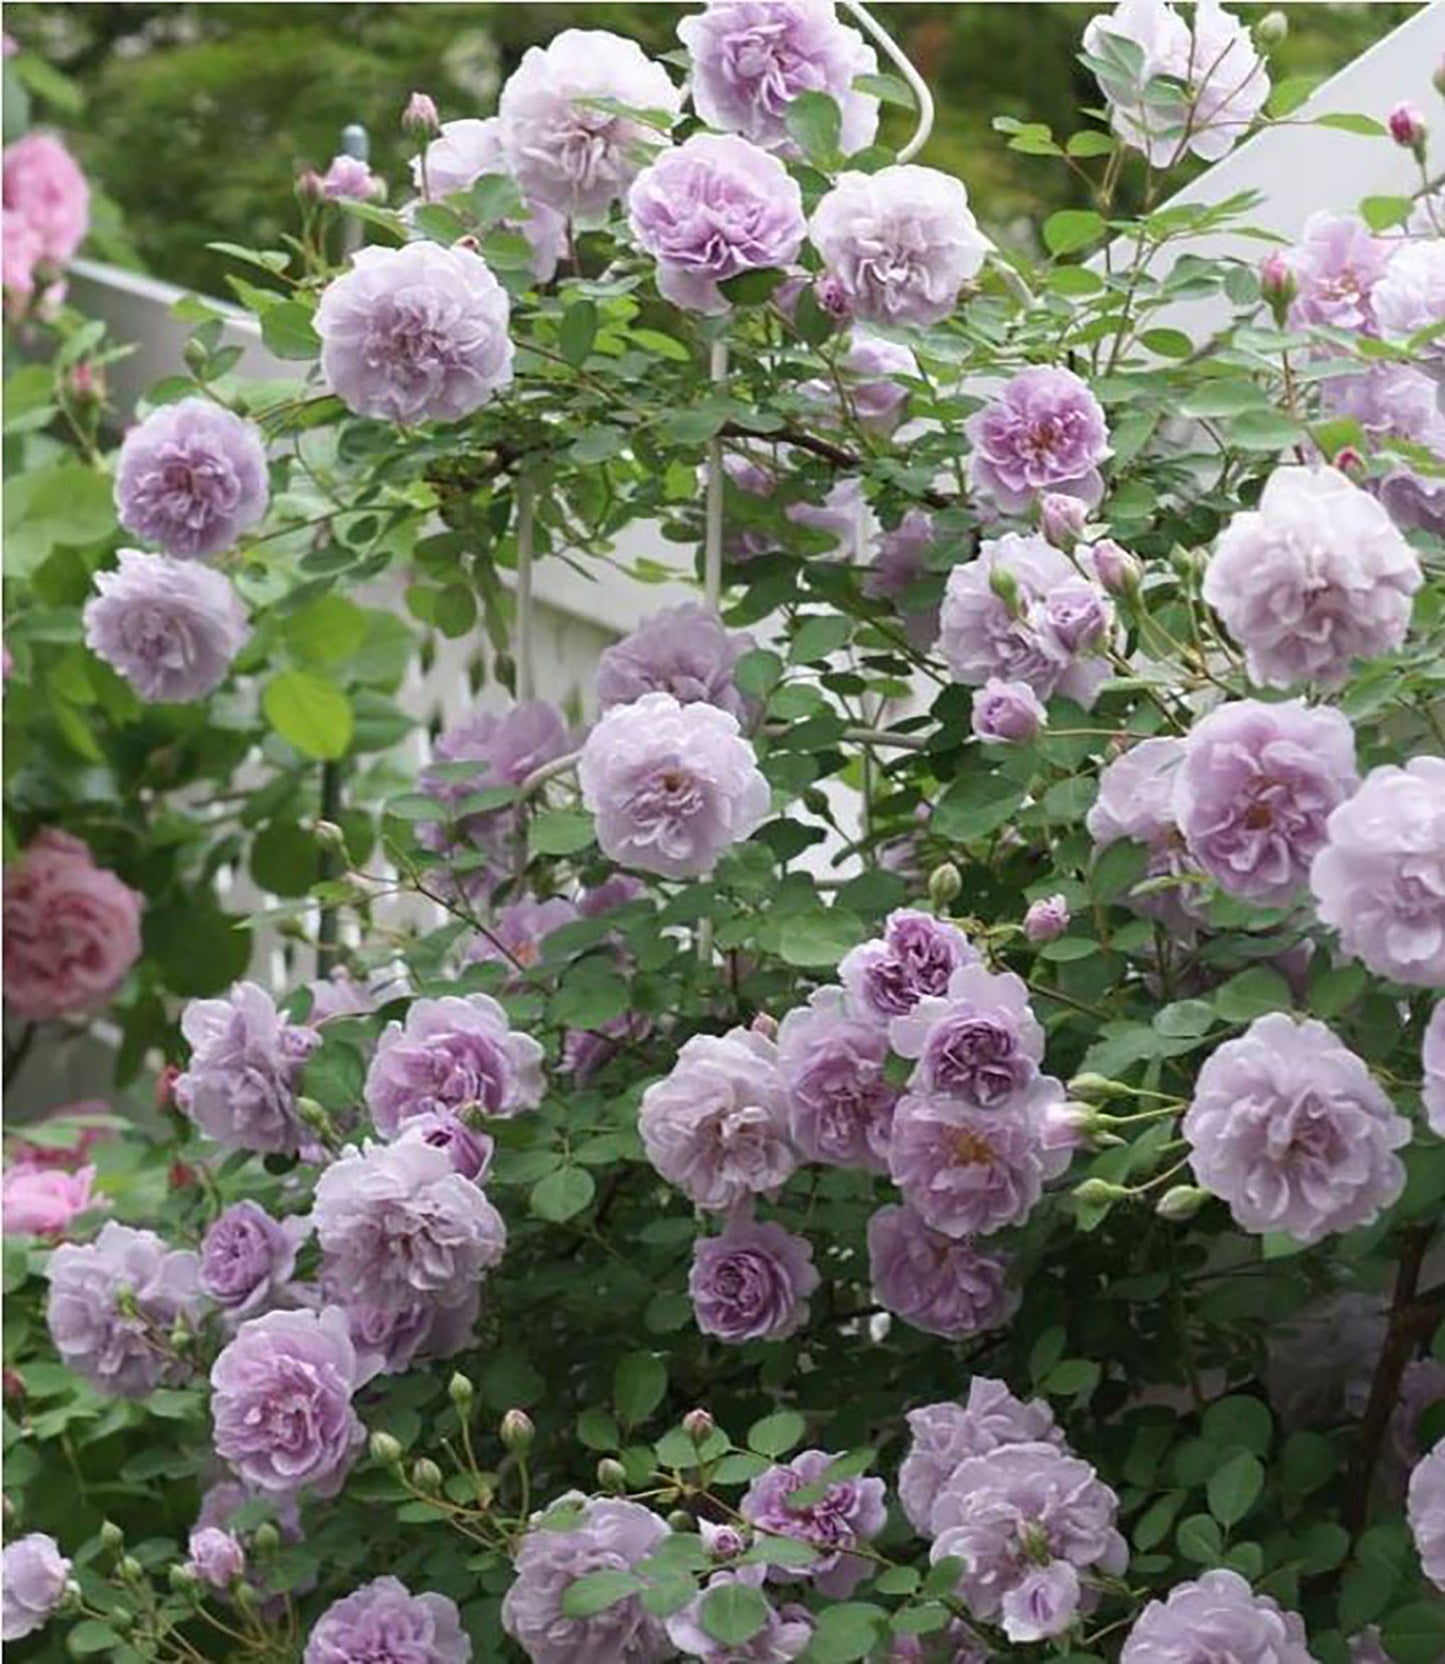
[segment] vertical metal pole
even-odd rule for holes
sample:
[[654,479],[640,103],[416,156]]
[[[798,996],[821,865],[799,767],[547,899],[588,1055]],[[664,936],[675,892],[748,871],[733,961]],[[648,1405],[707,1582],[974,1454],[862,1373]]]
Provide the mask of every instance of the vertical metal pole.
[[535,530],[535,482],[526,476],[518,476],[515,485],[517,512],[516,637],[514,644],[516,697],[519,702],[535,698],[534,641],[534,602],[533,579]]
[[[704,597],[709,610],[719,610],[722,582],[722,543],[725,476],[721,440],[714,436],[707,449],[706,475],[704,566]],[[724,338],[715,342],[711,349],[710,378],[715,389],[726,382],[728,369],[728,346]]]

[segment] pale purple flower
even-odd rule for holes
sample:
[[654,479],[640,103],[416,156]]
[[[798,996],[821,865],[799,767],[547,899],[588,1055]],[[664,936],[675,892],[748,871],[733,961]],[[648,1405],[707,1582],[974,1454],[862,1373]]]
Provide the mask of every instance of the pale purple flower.
[[1438,1136],[1445,1137],[1445,1000],[1440,1000],[1434,1007],[1426,1027],[1422,1046],[1421,1063],[1423,1076],[1422,1101],[1430,1127]]
[[512,379],[513,346],[508,332],[510,309],[507,294],[481,256],[464,247],[417,241],[400,248],[364,247],[353,256],[349,269],[326,286],[315,314],[314,327],[321,340],[321,367],[327,385],[353,413],[405,425],[426,421],[456,421],[476,411]]
[[1288,320],[1295,326],[1319,325],[1368,334],[1377,333],[1372,295],[1389,262],[1389,243],[1373,235],[1359,215],[1316,212],[1305,223],[1299,241],[1285,257],[1297,289]]
[[170,1330],[179,1319],[194,1326],[200,1306],[196,1254],[171,1248],[155,1233],[107,1220],[91,1244],[63,1244],[50,1255],[45,1274],[50,1284],[46,1321],[61,1361],[102,1392],[137,1399],[185,1369],[170,1348]]
[[1394,1664],[1384,1649],[1378,1626],[1370,1625],[1349,1638],[1349,1664]]
[[748,837],[768,815],[772,794],[733,715],[706,703],[681,704],[669,694],[657,692],[606,712],[584,743],[578,770],[584,806],[595,814],[598,843],[607,856],[618,863],[675,879],[706,876],[729,846]]
[[1093,507],[1103,496],[1103,483],[1097,466],[1110,454],[1105,414],[1087,384],[1069,369],[1038,365],[1018,373],[965,425],[973,448],[970,482],[1006,513],[1023,513],[1041,493],[1065,494]]
[[227,1590],[240,1579],[246,1568],[245,1550],[238,1536],[215,1525],[194,1528],[189,1534],[186,1564],[195,1576],[212,1589]]
[[468,942],[463,955],[464,964],[498,962],[516,971],[530,969],[543,959],[547,938],[578,919],[578,910],[566,897],[555,896],[543,899],[527,894],[498,908],[488,923],[485,933],[479,932]]
[[1142,575],[1142,567],[1137,557],[1112,539],[1104,538],[1090,545],[1084,553],[1086,563],[1106,593],[1112,596],[1127,596],[1136,589]]
[[1076,546],[1087,523],[1089,507],[1081,498],[1062,491],[1045,490],[1039,498],[1039,530],[1052,545],[1067,552]]
[[804,1651],[813,1634],[813,1619],[806,1609],[793,1603],[779,1610],[770,1608],[765,1623],[747,1641],[735,1644],[719,1642],[703,1627],[702,1608],[705,1597],[715,1590],[741,1584],[756,1588],[764,1576],[763,1566],[748,1566],[735,1571],[715,1571],[702,1591],[689,1604],[666,1619],[667,1634],[673,1646],[685,1657],[705,1660],[707,1664],[789,1664]]
[[655,613],[624,638],[605,649],[599,658],[594,685],[602,709],[632,703],[647,693],[667,693],[683,705],[700,702],[712,704],[746,723],[756,713],[756,703],[739,693],[732,676],[737,661],[757,644],[751,634],[727,632],[714,611],[692,602]]
[[1415,1466],[1410,1478],[1408,1490],[1407,1515],[1424,1574],[1436,1587],[1445,1590],[1445,1440]]
[[649,60],[635,42],[604,30],[563,29],[545,47],[531,46],[502,90],[498,107],[503,153],[524,195],[572,218],[598,216],[625,193],[652,151],[668,141],[655,127],[597,104],[607,100],[630,111],[655,112],[670,121],[678,115],[682,97],[662,66]]
[[348,1147],[321,1175],[314,1194],[314,1222],[323,1257],[323,1275],[341,1288],[363,1292],[368,1302],[383,1309],[402,1309],[422,1300],[446,1307],[461,1304],[484,1274],[502,1260],[507,1231],[501,1217],[479,1186],[455,1170],[449,1153],[432,1145],[417,1133],[406,1133],[396,1143]]
[[423,134],[437,132],[440,126],[439,112],[435,100],[423,90],[413,90],[402,113],[401,122],[404,131]]
[[264,516],[270,496],[266,457],[260,429],[210,400],[196,396],[157,408],[127,434],[118,458],[114,496],[122,527],[176,557],[210,556],[229,548]]
[[474,1333],[481,1306],[481,1284],[473,1285],[461,1302],[443,1307],[429,1297],[398,1307],[382,1307],[363,1297],[362,1293],[329,1279],[322,1283],[326,1301],[342,1308],[355,1354],[358,1386],[381,1374],[406,1373],[418,1359],[446,1359],[470,1347],[474,1342]]
[[1015,973],[989,973],[980,963],[964,964],[954,972],[943,995],[921,998],[908,1014],[894,1018],[888,1027],[892,1047],[900,1056],[918,1060],[908,1085],[910,1093],[953,1097],[979,1108],[996,1109],[1029,1088],[1037,1077],[1044,1050],[1043,1032],[1032,1012],[1025,983]]
[[[977,559],[951,569],[941,612],[940,649],[953,677],[964,684],[982,688],[991,679],[1026,683],[1041,700],[1060,692],[1088,709],[1110,672],[1105,660],[1070,645],[1065,633],[1083,650],[1094,647],[1108,619],[1108,599],[1080,576],[1068,558],[1038,535],[1009,533],[983,542]],[[1000,587],[1013,594],[1012,603],[999,593]]]
[[994,1664],[995,1654],[963,1620],[954,1618],[943,1628],[927,1634],[900,1634],[892,1636],[886,1653],[882,1655],[882,1664]]
[[[846,1600],[869,1568],[868,1560],[848,1551],[876,1537],[886,1521],[885,1487],[882,1479],[852,1477],[828,1481],[826,1474],[839,1455],[806,1449],[785,1463],[775,1465],[752,1481],[739,1504],[739,1512],[756,1529],[806,1542],[816,1550],[816,1558],[803,1568],[772,1566],[768,1575],[777,1580],[806,1579],[829,1600]],[[818,1483],[827,1486],[820,1499],[792,1507],[787,1500],[795,1492]]]
[[625,1570],[650,1556],[669,1533],[664,1521],[647,1508],[633,1502],[604,1498],[585,1500],[574,1494],[561,1499],[562,1506],[580,1504],[574,1518],[550,1528],[541,1522],[525,1533],[513,1557],[517,1576],[502,1601],[502,1626],[535,1664],[661,1664],[673,1649],[661,1621],[649,1613],[635,1593],[586,1618],[566,1618],[561,1605],[566,1591],[579,1577],[602,1570]]
[[968,204],[967,190],[959,180],[931,168],[907,164],[885,167],[873,174],[843,172],[815,209],[809,227],[811,240],[855,317],[864,323],[923,326],[939,323],[953,312],[963,285],[979,273],[991,244],[979,229]]
[[313,1028],[291,1024],[280,1014],[272,997],[256,983],[239,982],[222,998],[189,1001],[181,1016],[181,1031],[192,1052],[187,1070],[174,1083],[174,1101],[204,1135],[228,1147],[260,1153],[294,1153],[307,1139],[295,1107],[302,1068],[321,1038]]
[[1032,740],[1047,723],[1047,712],[1030,685],[1023,681],[1007,681],[991,676],[972,694],[971,729],[974,737],[984,744],[1023,745]]
[[305,1020],[307,1025],[314,1028],[332,1020],[369,1015],[381,1003],[405,993],[405,985],[386,971],[374,973],[365,980],[358,980],[345,967],[337,966],[326,976],[315,979],[306,985],[310,996],[310,1005]]
[[722,1036],[694,1035],[683,1044],[670,1074],[648,1087],[640,1104],[638,1129],[649,1161],[661,1176],[689,1196],[696,1205],[712,1211],[727,1212],[752,1194],[777,1191],[796,1168],[799,1159],[787,1131],[787,1098],[774,1043],[752,1030],[737,1028]]
[[377,1130],[386,1138],[396,1138],[413,1117],[441,1111],[461,1112],[474,1107],[489,1116],[507,1117],[535,1107],[542,1099],[542,1048],[534,1039],[511,1029],[504,1009],[490,996],[478,993],[414,1001],[403,1023],[389,1023],[377,1043],[363,1092]]
[[42,1628],[63,1598],[72,1563],[61,1554],[54,1538],[42,1533],[30,1533],[5,1545],[0,1562],[0,1639],[9,1642],[19,1640]]
[[310,1232],[311,1224],[307,1216],[292,1216],[278,1221],[252,1200],[244,1199],[227,1207],[207,1230],[200,1247],[199,1282],[204,1293],[234,1314],[249,1316],[268,1303],[274,1301],[294,1273],[297,1250]]
[[[483,177],[508,174],[508,166],[503,152],[499,118],[467,118],[443,123],[421,156],[412,160],[413,180],[418,190],[429,200],[467,192]],[[525,216],[518,220],[504,219],[503,226],[520,231],[532,249],[531,272],[538,284],[550,282],[567,247],[567,217],[539,201],[525,201]]]
[[827,553],[840,552],[851,559],[860,555],[867,536],[868,516],[867,505],[860,481],[854,476],[834,481],[820,502],[796,501],[788,503],[783,516],[790,522],[819,533],[831,540],[833,547]]
[[1030,904],[1023,922],[1023,929],[1026,939],[1035,944],[1047,943],[1057,939],[1065,933],[1071,920],[1071,914],[1066,897],[1061,894],[1054,894],[1036,900]]
[[893,1107],[899,1094],[885,1076],[889,1054],[886,1032],[868,1015],[854,1009],[841,988],[829,987],[814,991],[807,1004],[785,1014],[777,1035],[778,1068],[787,1093],[789,1135],[805,1159],[833,1165],[885,1171]]
[[[1145,881],[1195,870],[1175,818],[1175,779],[1184,755],[1184,742],[1172,736],[1140,740],[1106,766],[1100,777],[1098,797],[1086,816],[1086,828],[1101,850],[1122,838],[1144,845],[1149,854]],[[1178,936],[1188,937],[1201,904],[1198,884],[1181,883],[1142,894],[1130,893],[1126,900],[1134,912],[1161,920]]]
[[[1189,152],[1209,162],[1221,160],[1244,134],[1268,98],[1270,79],[1247,28],[1223,10],[1216,0],[1202,0],[1193,9],[1193,30],[1166,0],[1121,0],[1110,15],[1092,18],[1083,36],[1084,51],[1108,67],[1097,70],[1109,106],[1113,129],[1128,145],[1144,153],[1155,167],[1171,166]],[[1131,43],[1142,56],[1137,69],[1109,56],[1109,36]],[[1161,76],[1184,82],[1183,97],[1166,97],[1149,91],[1149,84]]]
[[1311,864],[1310,883],[1320,920],[1338,930],[1342,949],[1380,976],[1417,986],[1445,987],[1445,759],[1421,755],[1402,767],[1388,766],[1373,769],[1353,797],[1330,815],[1325,845]]
[[696,1238],[688,1284],[698,1329],[729,1344],[787,1338],[808,1320],[807,1297],[816,1290],[819,1280],[809,1243],[772,1222],[762,1223],[734,1217],[719,1236]]
[[[1009,1443],[959,1463],[936,1497],[930,1518],[936,1535],[930,1559],[956,1558],[962,1562],[957,1590],[973,1618],[1000,1625],[1013,1641],[1061,1634],[1072,1622],[1082,1594],[1077,1575],[1098,1569],[1117,1576],[1128,1564],[1127,1546],[1115,1527],[1118,1499],[1089,1464],[1047,1442]],[[1040,1587],[1036,1575],[1061,1564],[1068,1568]]]
[[985,1376],[972,1377],[966,1403],[946,1402],[927,1405],[907,1413],[911,1445],[899,1469],[898,1492],[905,1514],[920,1536],[934,1536],[933,1512],[937,1498],[961,1462],[1011,1444],[1043,1443],[1064,1449],[1064,1439],[1047,1404],[1041,1400],[1018,1400],[1002,1381]]
[[1348,678],[1354,659],[1376,657],[1401,645],[1408,628],[1413,595],[1422,582],[1419,558],[1379,504],[1335,468],[1284,466],[1271,474],[1256,510],[1237,512],[1219,539],[1204,576],[1202,595],[1219,615],[1231,639],[1244,649],[1251,679],[1262,686],[1287,687],[1308,680],[1335,687]]
[[[1386,338],[1408,338],[1445,322],[1445,240],[1438,237],[1405,241],[1391,254],[1387,268],[1375,288],[1373,298],[1380,331]],[[1445,341],[1438,335],[1419,346],[1416,361],[1432,376],[1445,372]]]
[[1307,707],[1302,700],[1274,703],[1243,699],[1221,705],[1194,725],[1185,741],[1183,759],[1175,775],[1174,815],[1193,858],[1227,893],[1264,906],[1286,906],[1306,884],[1311,860],[1324,844],[1326,819],[1358,786],[1353,729],[1345,716],[1331,707]]
[[684,17],[677,29],[691,59],[690,93],[698,114],[709,127],[739,134],[766,149],[797,153],[786,126],[788,108],[801,92],[823,92],[832,98],[841,111],[840,147],[846,156],[872,143],[878,127],[879,100],[852,85],[861,75],[877,73],[877,56],[860,34],[839,22],[832,0],[710,0],[702,12]]
[[1410,1360],[1401,1375],[1396,1405],[1389,1424],[1382,1468],[1389,1481],[1403,1483],[1409,1472],[1425,1452],[1422,1443],[1423,1424],[1426,1413],[1445,1403],[1445,1361],[1429,1357]]
[[922,510],[909,509],[897,526],[879,536],[874,560],[863,575],[862,592],[870,598],[893,601],[910,642],[921,651],[929,651],[938,637],[940,611],[937,604],[921,605],[912,599],[917,586],[929,575],[927,557],[936,540],[932,517]]
[[1200,1071],[1182,1130],[1191,1148],[1190,1163],[1200,1185],[1227,1201],[1240,1228],[1254,1233],[1283,1232],[1305,1244],[1370,1223],[1403,1191],[1404,1165],[1393,1152],[1410,1141],[1411,1130],[1361,1061],[1322,1023],[1275,1012],[1255,1020],[1244,1035],[1217,1048]]
[[276,1311],[248,1321],[219,1355],[211,1371],[213,1438],[216,1451],[247,1485],[265,1493],[293,1494],[304,1487],[323,1497],[336,1494],[366,1433],[350,1402],[358,1381],[357,1364],[343,1312],[332,1306],[320,1311]]
[[[836,379],[814,379],[801,384],[797,392],[819,406],[823,417],[833,423],[853,422],[867,432],[883,435],[891,434],[904,418],[910,389],[896,378],[920,379],[920,370],[915,356],[909,348],[862,330],[852,331],[845,350],[836,363]],[[927,526],[929,517],[911,509],[910,516],[917,515]]]
[[658,289],[665,298],[685,310],[711,316],[728,312],[730,303],[718,285],[749,271],[786,267],[796,260],[806,233],[800,188],[778,159],[737,136],[698,133],[676,148],[666,150],[632,182],[627,199],[630,227],[639,246],[655,258]]
[[447,1596],[429,1591],[415,1595],[394,1576],[382,1576],[329,1605],[312,1628],[304,1651],[304,1664],[468,1664],[473,1655],[472,1645],[462,1628],[458,1606]]
[[1362,373],[1331,377],[1322,383],[1322,402],[1327,412],[1356,419],[1377,442],[1373,459],[1390,470],[1363,481],[1364,488],[1376,495],[1402,530],[1420,528],[1445,536],[1445,477],[1418,471],[1392,441],[1404,441],[1437,455],[1445,455],[1445,414],[1438,405],[1436,382],[1420,370],[1405,364],[1377,364]]
[[366,162],[347,154],[339,154],[334,157],[321,177],[321,195],[329,200],[366,202],[378,200],[385,195],[385,182],[370,170]]
[[230,580],[223,574],[196,563],[130,549],[120,549],[117,569],[95,573],[95,595],[84,605],[83,616],[86,646],[121,675],[143,701],[181,703],[203,698],[219,685],[250,634],[247,612]]
[[584,889],[578,899],[577,907],[581,917],[590,918],[604,917],[630,903],[647,899],[647,890],[642,881],[628,874],[613,874],[599,883]]
[[892,1205],[877,1209],[868,1222],[868,1243],[872,1296],[878,1304],[914,1328],[948,1339],[964,1339],[1001,1326],[1012,1314],[1018,1299],[1006,1286],[1008,1263],[1003,1256],[986,1252],[931,1229],[911,1207]]
[[978,962],[978,954],[958,926],[916,909],[899,909],[887,916],[883,935],[850,950],[839,965],[839,977],[854,1007],[884,1024],[911,1012],[922,998],[944,995],[957,968]]
[[1122,1649],[1121,1664],[1197,1664],[1201,1658],[1229,1659],[1232,1664],[1315,1664],[1302,1620],[1270,1597],[1254,1593],[1244,1578],[1234,1571],[1220,1569],[1206,1572],[1197,1580],[1177,1584],[1165,1600],[1150,1601],[1136,1621]]

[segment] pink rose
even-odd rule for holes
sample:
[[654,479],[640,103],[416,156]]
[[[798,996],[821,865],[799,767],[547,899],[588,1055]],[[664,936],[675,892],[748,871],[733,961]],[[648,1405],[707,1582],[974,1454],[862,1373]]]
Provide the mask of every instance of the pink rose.
[[61,1169],[73,1172],[84,1165],[92,1147],[110,1137],[111,1130],[104,1122],[112,1119],[108,1105],[103,1099],[81,1100],[55,1110],[27,1130],[37,1133],[46,1128],[63,1127],[69,1138],[63,1145],[48,1136],[43,1142],[18,1136],[10,1152],[16,1167]]
[[3,1230],[5,1235],[62,1236],[73,1218],[92,1205],[91,1188],[96,1169],[88,1166],[73,1172],[21,1163],[7,1169],[0,1184],[0,1207],[3,1211]]
[[0,283],[11,311],[22,311],[34,292],[36,267],[44,257],[44,245],[40,233],[20,212],[6,207],[0,214]]
[[110,871],[96,866],[85,843],[52,827],[38,833],[17,862],[5,872],[3,886],[4,924],[3,966],[6,1002],[17,1017],[33,1021],[84,1013],[100,1005],[113,994],[141,952],[139,922],[143,899]]
[[5,149],[3,160],[3,206],[18,211],[40,236],[43,258],[58,267],[69,262],[85,237],[89,222],[89,187],[81,171],[60,139],[46,132],[31,131]]

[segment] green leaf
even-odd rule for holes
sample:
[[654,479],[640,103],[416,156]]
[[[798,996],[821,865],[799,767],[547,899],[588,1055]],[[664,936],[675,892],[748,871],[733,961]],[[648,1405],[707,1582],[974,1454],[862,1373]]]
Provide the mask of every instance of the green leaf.
[[800,1443],[806,1431],[806,1419],[796,1410],[786,1409],[760,1419],[750,1428],[747,1438],[748,1448],[763,1455],[776,1458],[783,1455]]
[[1283,118],[1304,104],[1324,78],[1318,74],[1303,74],[1287,78],[1274,87],[1266,103],[1266,111],[1272,118]]
[[312,310],[298,302],[288,301],[269,308],[260,318],[261,333],[265,346],[278,357],[291,360],[308,360],[319,356],[321,341],[312,325]]
[[825,171],[831,170],[840,160],[841,114],[838,104],[827,93],[808,91],[796,95],[788,105],[785,120],[788,133],[809,161]]
[[6,479],[3,508],[5,575],[12,578],[29,576],[58,546],[85,548],[108,539],[116,529],[111,482],[105,475],[78,462],[64,462],[28,470]]
[[1091,1392],[1097,1386],[1101,1373],[1100,1365],[1092,1360],[1076,1359],[1065,1359],[1054,1367],[1042,1383],[1042,1390],[1052,1396],[1078,1396]]
[[708,1635],[727,1646],[741,1646],[762,1630],[769,1621],[770,1606],[758,1590],[744,1583],[733,1582],[708,1591],[703,1597],[699,1612],[701,1626]]
[[1229,378],[1205,381],[1185,393],[1178,406],[1179,414],[1189,417],[1224,417],[1237,415],[1249,410],[1268,408],[1268,401],[1264,391],[1253,382]]
[[1190,337],[1181,330],[1170,328],[1155,328],[1144,331],[1140,337],[1141,343],[1147,350],[1163,357],[1182,359],[1188,357],[1193,350],[1193,343]]
[[831,908],[819,908],[784,919],[780,933],[779,952],[785,962],[794,966],[830,968],[836,965],[849,950],[866,938],[867,931],[863,921],[853,914],[835,906]]
[[810,1664],[848,1664],[868,1656],[878,1642],[886,1621],[886,1614],[880,1607],[860,1602],[843,1602],[828,1606],[819,1612],[806,1656]]
[[768,301],[780,284],[786,280],[787,273],[777,268],[763,268],[741,273],[720,283],[718,287],[724,296],[735,305],[746,306],[760,305]]
[[755,648],[744,653],[733,666],[733,680],[738,691],[750,698],[765,702],[782,677],[783,665],[778,655],[765,649]]
[[293,898],[306,895],[320,875],[320,853],[316,838],[294,822],[277,821],[266,826],[257,833],[252,843],[249,863],[252,876],[261,889],[275,896]]
[[1186,1559],[1205,1565],[1217,1563],[1223,1551],[1223,1541],[1218,1524],[1207,1515],[1197,1514],[1187,1517],[1179,1526],[1175,1539],[1179,1553]]
[[1276,410],[1250,410],[1242,413],[1225,424],[1224,433],[1229,444],[1242,449],[1276,451],[1295,444],[1304,437],[1305,429],[1301,422]]
[[321,596],[286,619],[282,628],[285,641],[297,657],[308,663],[322,665],[338,663],[354,654],[365,639],[368,627],[367,613],[355,603],[338,594],[330,593]]
[[1074,252],[1090,245],[1101,237],[1105,229],[1105,221],[1101,215],[1091,210],[1064,209],[1051,214],[1045,221],[1042,228],[1043,241],[1050,253],[1057,256]]
[[788,652],[792,663],[818,663],[845,646],[852,632],[852,620],[844,615],[812,616],[804,620],[793,639]]
[[1438,1664],[1445,1652],[1445,1605],[1438,1600],[1412,1603],[1388,1615],[1381,1626],[1384,1646],[1396,1664]]
[[583,298],[572,302],[564,313],[559,334],[559,344],[563,356],[569,363],[579,367],[584,364],[591,351],[597,335],[598,315],[596,304],[592,300]]
[[635,1352],[622,1356],[614,1372],[613,1393],[614,1405],[623,1423],[630,1426],[645,1420],[662,1400],[666,1392],[668,1375],[666,1362],[648,1352]]
[[1314,125],[1364,136],[1375,137],[1387,137],[1387,128],[1375,118],[1360,113],[1332,112],[1314,118]]
[[1118,141],[1110,134],[1097,130],[1085,129],[1074,134],[1066,141],[1065,150],[1068,155],[1075,158],[1091,158],[1112,153]]
[[530,1210],[542,1219],[557,1223],[564,1222],[579,1213],[589,1205],[595,1193],[595,1181],[586,1169],[578,1166],[561,1166],[543,1178],[532,1189],[529,1199]]
[[1361,214],[1372,231],[1384,231],[1401,224],[1408,219],[1415,206],[1413,197],[1405,196],[1375,195],[1364,198],[1359,205]]
[[1026,794],[1025,786],[1005,772],[969,774],[955,781],[937,801],[929,832],[945,841],[967,843],[983,837],[1005,825],[1014,817]]
[[1241,1446],[1257,1455],[1264,1456],[1268,1451],[1272,1440],[1273,1423],[1270,1410],[1261,1400],[1245,1395],[1232,1395],[1216,1401],[1205,1411],[1202,1427],[1204,1436],[1208,1441],[1225,1449]]
[[552,809],[538,815],[532,822],[529,829],[529,852],[533,855],[561,856],[575,853],[591,845],[596,834],[592,815],[582,810]]
[[1212,1003],[1219,1016],[1227,1022],[1247,1022],[1273,1011],[1290,1009],[1292,1002],[1291,992],[1283,977],[1276,971],[1264,966],[1256,966],[1233,977],[1213,994]]
[[583,1574],[568,1585],[562,1596],[561,1609],[565,1617],[581,1619],[603,1612],[639,1591],[644,1581],[631,1571],[609,1568]]
[[1256,1457],[1246,1451],[1232,1458],[1210,1476],[1206,1486],[1206,1493],[1211,1513],[1225,1528],[1234,1525],[1246,1515],[1257,1499],[1264,1484],[1264,1469]]
[[69,1650],[76,1655],[83,1656],[111,1649],[121,1644],[121,1638],[109,1624],[95,1618],[87,1618],[71,1627],[66,1636],[66,1643]]
[[294,670],[280,673],[267,684],[262,697],[263,712],[274,730],[300,753],[313,758],[333,760],[345,756],[353,733],[352,709],[346,696],[335,684],[309,672]]

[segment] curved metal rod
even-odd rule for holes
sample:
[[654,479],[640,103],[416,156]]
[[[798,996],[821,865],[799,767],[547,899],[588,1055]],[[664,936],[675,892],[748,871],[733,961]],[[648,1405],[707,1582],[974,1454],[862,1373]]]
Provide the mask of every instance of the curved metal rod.
[[880,48],[907,84],[915,99],[918,121],[913,137],[897,153],[898,163],[907,163],[920,151],[930,135],[934,124],[935,106],[931,91],[918,71],[885,29],[872,16],[865,6],[855,0],[843,0],[843,8],[853,17]]

